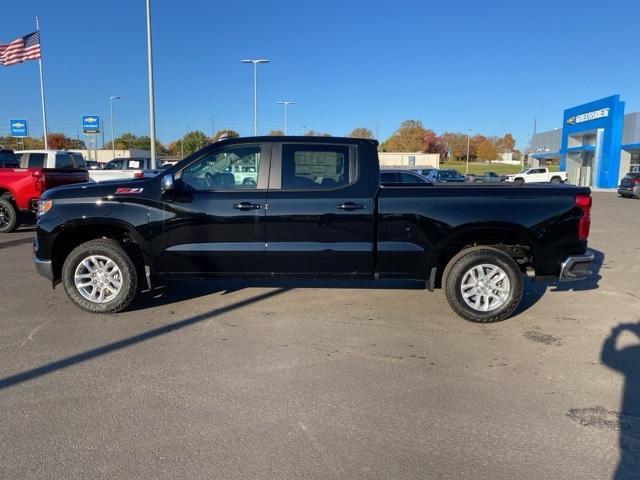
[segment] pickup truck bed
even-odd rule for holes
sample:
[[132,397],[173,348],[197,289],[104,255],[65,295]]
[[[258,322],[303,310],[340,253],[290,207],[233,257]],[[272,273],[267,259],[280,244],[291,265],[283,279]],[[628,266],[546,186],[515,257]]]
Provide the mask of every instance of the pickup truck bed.
[[[380,185],[376,142],[356,139],[292,137],[255,137],[221,141],[196,153],[166,171],[164,175],[148,179],[59,188],[43,195],[48,211],[38,220],[35,258],[39,271],[55,283],[62,282],[71,300],[91,312],[111,312],[125,309],[136,295],[131,286],[143,281],[139,272],[145,272],[148,284],[160,279],[190,277],[225,277],[400,278],[424,280],[429,288],[442,286],[455,313],[473,321],[498,321],[512,314],[523,294],[523,274],[567,280],[587,277],[592,256],[586,251],[591,200],[589,189],[563,185],[414,184]],[[81,261],[98,253],[118,266],[118,285],[78,286],[72,273],[93,274]],[[237,166],[253,165],[257,170],[256,184],[239,183],[231,171]],[[111,271],[104,265],[94,266],[100,276]],[[91,295],[105,295],[99,301]]]

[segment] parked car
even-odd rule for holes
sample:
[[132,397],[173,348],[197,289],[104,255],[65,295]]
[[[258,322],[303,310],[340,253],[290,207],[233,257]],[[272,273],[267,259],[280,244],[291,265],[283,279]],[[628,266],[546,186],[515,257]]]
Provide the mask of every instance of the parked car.
[[22,150],[15,152],[20,162],[21,168],[36,168],[59,169],[72,169],[87,170],[87,165],[81,153],[62,150]]
[[87,169],[92,170],[99,170],[103,168],[105,164],[97,161],[86,160],[85,162],[87,166]]
[[452,169],[448,169],[442,170],[434,169],[426,176],[427,180],[433,183],[461,183],[465,181],[465,177],[456,170]]
[[412,169],[410,170],[412,171],[419,174],[425,177],[432,171],[437,169],[434,167],[428,167],[430,168],[426,168]]
[[[11,232],[18,228],[24,215],[35,213],[38,207],[38,199],[45,190],[57,186],[88,181],[88,174],[86,168],[75,168],[76,160],[65,153],[57,152],[39,152],[33,153],[32,163],[40,166],[27,166],[31,153],[16,155],[11,150],[3,149],[0,153],[0,233]],[[60,165],[60,168],[50,168],[45,165]]]
[[[89,312],[113,313],[127,309],[143,285],[150,289],[157,280],[196,277],[253,277],[377,279],[398,278],[423,280],[430,289],[441,285],[454,312],[467,319],[484,323],[509,318],[522,299],[525,270],[539,277],[554,277],[564,281],[588,277],[593,254],[587,251],[591,200],[589,188],[572,186],[533,185],[525,190],[509,184],[471,187],[463,184],[442,184],[429,187],[381,184],[376,140],[341,138],[269,136],[226,139],[207,146],[156,177],[54,189],[43,194],[33,255],[37,270],[55,285],[61,283],[72,302]],[[241,183],[228,170],[230,166],[253,164],[258,168],[256,185]]]
[[147,158],[116,158],[106,163],[102,169],[96,170],[90,170],[89,175],[92,181],[97,182],[112,180],[142,178],[154,176],[163,170],[159,168],[154,170],[150,168],[151,159]]
[[501,176],[493,172],[485,172],[482,174],[466,174],[466,181],[470,183],[496,183],[504,180],[507,176]]
[[427,184],[429,183],[426,178],[412,171],[403,170],[397,169],[399,170],[380,170],[380,182],[383,184],[400,184],[398,183],[411,184],[422,183]]
[[629,172],[626,176],[622,178],[620,183],[618,187],[618,193],[623,197],[640,199],[640,172],[636,173]]
[[564,183],[567,179],[567,172],[551,172],[547,167],[542,167],[540,168],[534,168],[526,169],[519,173],[507,176],[506,181],[520,185],[526,183],[536,183],[540,182],[549,183]]

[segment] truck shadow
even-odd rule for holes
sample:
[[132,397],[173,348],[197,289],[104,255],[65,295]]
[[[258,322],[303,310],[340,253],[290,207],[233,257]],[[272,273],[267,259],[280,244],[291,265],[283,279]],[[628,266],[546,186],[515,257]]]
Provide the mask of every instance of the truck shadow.
[[[601,360],[603,364],[625,376],[620,410],[617,423],[611,422],[611,428],[617,429],[619,433],[619,461],[613,480],[630,480],[640,478],[640,322],[634,323],[620,324],[612,329],[609,336],[605,341],[601,353]],[[617,344],[621,332],[629,332],[637,336],[635,344],[618,349]],[[591,408],[592,412],[598,408],[598,413],[615,413],[606,411],[601,407]]]

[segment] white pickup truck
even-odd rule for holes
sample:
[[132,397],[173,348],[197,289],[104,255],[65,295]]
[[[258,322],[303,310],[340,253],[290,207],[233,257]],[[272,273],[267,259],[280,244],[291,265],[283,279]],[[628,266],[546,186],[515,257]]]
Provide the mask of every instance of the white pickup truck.
[[22,168],[68,169],[87,169],[87,166],[81,153],[72,152],[64,150],[21,150],[15,152],[15,155],[20,162]]
[[547,182],[548,183],[564,183],[567,179],[567,172],[552,172],[547,168],[540,167],[538,168],[532,168],[524,170],[520,173],[509,175],[507,176],[506,181],[518,184]]
[[156,175],[162,171],[161,169],[154,170],[150,169],[150,158],[117,158],[107,162],[103,169],[93,169],[89,170],[89,176],[92,181],[97,182],[112,180],[129,179],[151,177]]

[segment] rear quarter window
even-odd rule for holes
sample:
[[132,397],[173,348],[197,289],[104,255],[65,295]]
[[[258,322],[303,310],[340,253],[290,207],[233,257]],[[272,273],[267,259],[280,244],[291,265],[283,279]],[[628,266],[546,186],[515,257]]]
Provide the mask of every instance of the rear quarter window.
[[57,153],[55,158],[55,168],[62,169],[71,169],[75,168],[74,158],[68,153]]

